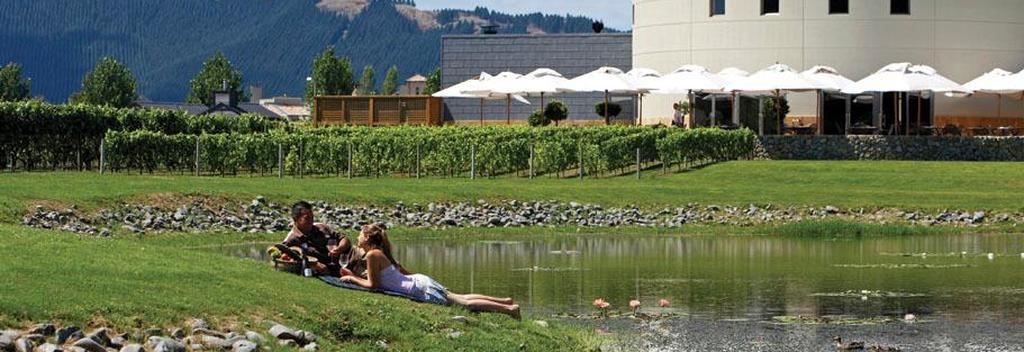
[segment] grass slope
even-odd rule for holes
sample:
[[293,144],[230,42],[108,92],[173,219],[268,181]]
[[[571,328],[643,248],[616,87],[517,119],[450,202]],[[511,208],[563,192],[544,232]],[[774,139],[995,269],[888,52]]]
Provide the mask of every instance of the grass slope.
[[597,203],[608,206],[635,205],[650,207],[672,206],[692,202],[737,205],[772,203],[786,205],[832,205],[844,207],[892,207],[929,210],[952,208],[1006,211],[1024,210],[1020,197],[1024,192],[1024,168],[1018,163],[944,162],[899,162],[739,161],[714,165],[695,171],[665,175],[654,171],[646,173],[641,180],[625,177],[579,180],[542,177],[533,180],[517,178],[482,179],[369,179],[321,178],[225,177],[158,176],[121,174],[109,175],[69,172],[0,174],[0,221],[16,221],[27,201],[52,200],[88,207],[109,205],[125,199],[159,193],[200,194],[242,199],[263,195],[274,201],[285,202],[300,199],[318,199],[342,202],[384,204],[397,202],[470,201],[481,199],[554,200]]
[[[81,237],[61,232],[33,230],[11,225],[0,225],[0,286],[0,326],[24,325],[31,322],[48,321],[85,325],[106,322],[120,329],[181,326],[190,317],[202,317],[221,327],[248,324],[250,329],[265,333],[267,319],[316,333],[327,350],[375,350],[377,341],[384,340],[395,350],[518,350],[522,344],[529,350],[578,350],[591,348],[596,341],[574,328],[558,324],[543,328],[528,320],[518,322],[504,316],[491,314],[471,315],[463,309],[413,303],[403,299],[333,288],[316,281],[273,271],[266,264],[192,249],[185,249],[183,244],[194,243],[195,239],[180,241],[185,235],[172,235],[139,239],[132,237],[107,238]],[[268,240],[267,235],[211,234],[208,242],[218,243]],[[470,322],[466,324],[450,320],[454,315],[470,315]],[[456,341],[447,337],[455,329],[464,333]]]

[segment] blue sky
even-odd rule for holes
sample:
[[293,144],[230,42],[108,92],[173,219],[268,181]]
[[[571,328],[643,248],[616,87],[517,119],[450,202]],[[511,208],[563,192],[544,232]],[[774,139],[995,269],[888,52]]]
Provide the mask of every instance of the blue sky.
[[481,6],[509,13],[529,13],[538,12],[556,14],[564,14],[583,15],[604,21],[607,26],[622,30],[629,30],[631,19],[631,0],[625,0],[416,0],[417,8],[424,9],[454,8],[471,9],[477,6]]

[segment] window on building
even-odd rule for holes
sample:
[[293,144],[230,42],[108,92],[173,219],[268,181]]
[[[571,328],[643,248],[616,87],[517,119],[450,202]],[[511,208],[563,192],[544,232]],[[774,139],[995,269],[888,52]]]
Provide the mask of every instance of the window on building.
[[778,14],[780,11],[779,6],[780,0],[761,0],[761,15],[772,14]]
[[849,14],[849,0],[829,0],[829,14]]
[[725,0],[710,0],[710,15],[712,16],[721,15],[725,15]]
[[910,4],[910,0],[890,0],[890,5],[891,11],[890,11],[892,15],[910,15],[911,13]]

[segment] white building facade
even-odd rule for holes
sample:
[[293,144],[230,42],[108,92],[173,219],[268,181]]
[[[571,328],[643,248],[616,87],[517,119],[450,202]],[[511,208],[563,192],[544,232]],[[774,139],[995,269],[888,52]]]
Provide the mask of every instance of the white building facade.
[[[1015,72],[1024,69],[1024,0],[633,0],[633,66],[655,69],[666,74],[685,64],[703,65],[714,73],[726,67],[737,67],[752,73],[777,62],[786,64],[799,71],[818,65],[832,66],[845,76],[855,81],[870,75],[886,64],[900,62],[931,65],[947,77],[962,84],[994,68],[1001,68]],[[998,113],[996,99],[992,97],[952,98],[941,96],[934,100],[935,117],[987,117],[1024,115],[1020,100],[1005,100]],[[665,122],[673,116],[672,103],[685,98],[681,96],[647,96],[643,101],[644,123]],[[814,116],[816,104],[813,93],[790,94],[791,116]]]

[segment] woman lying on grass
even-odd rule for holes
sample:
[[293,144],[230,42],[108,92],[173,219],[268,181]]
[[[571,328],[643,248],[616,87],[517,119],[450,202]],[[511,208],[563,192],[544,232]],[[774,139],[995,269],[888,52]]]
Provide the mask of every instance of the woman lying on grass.
[[476,294],[460,294],[452,293],[433,279],[423,274],[414,274],[409,272],[395,261],[392,255],[392,247],[388,239],[384,227],[379,225],[364,225],[358,239],[358,246],[366,251],[367,271],[367,279],[348,275],[341,278],[342,282],[350,282],[369,289],[381,289],[401,293],[412,299],[436,304],[445,305],[455,304],[466,308],[472,311],[495,312],[509,315],[516,319],[520,319],[520,307],[510,298],[498,298]]

